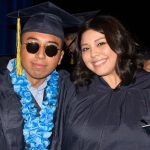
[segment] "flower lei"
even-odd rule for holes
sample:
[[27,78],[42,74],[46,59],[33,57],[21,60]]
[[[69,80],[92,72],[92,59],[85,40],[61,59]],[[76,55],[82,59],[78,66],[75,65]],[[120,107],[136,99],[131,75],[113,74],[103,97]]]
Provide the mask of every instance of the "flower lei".
[[16,66],[16,62],[15,59],[12,63],[13,70],[11,71],[10,75],[12,79],[12,83],[14,88],[14,90],[17,94],[21,96],[21,100],[20,101],[22,105],[22,113],[24,120],[24,127],[23,132],[25,139],[26,142],[29,147],[26,146],[26,149],[31,150],[47,150],[47,148],[50,143],[49,137],[51,136],[52,132],[52,128],[54,127],[53,120],[53,116],[56,109],[57,100],[56,98],[58,94],[58,78],[59,78],[58,74],[55,70],[51,73],[50,78],[50,79],[47,84],[46,93],[46,97],[41,108],[40,115],[41,116],[37,116],[37,107],[36,109],[32,100],[32,96],[28,88],[30,85],[29,81],[26,78],[25,71],[23,70],[22,76],[17,76],[16,73],[15,64]]

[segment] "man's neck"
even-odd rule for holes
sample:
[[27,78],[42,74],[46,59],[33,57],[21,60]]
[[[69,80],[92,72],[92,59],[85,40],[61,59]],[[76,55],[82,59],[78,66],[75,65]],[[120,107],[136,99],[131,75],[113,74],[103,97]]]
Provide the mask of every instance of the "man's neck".
[[31,79],[33,80],[29,79],[28,80],[31,84],[32,87],[37,88],[41,85],[43,84],[46,79],[46,78],[42,79]]

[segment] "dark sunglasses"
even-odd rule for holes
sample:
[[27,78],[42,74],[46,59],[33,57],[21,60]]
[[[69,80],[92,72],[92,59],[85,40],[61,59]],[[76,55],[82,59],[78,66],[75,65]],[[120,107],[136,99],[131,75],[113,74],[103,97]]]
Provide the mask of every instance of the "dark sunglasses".
[[[37,53],[40,47],[39,43],[35,42],[27,42],[29,43],[24,43],[26,44],[26,48],[28,52],[33,54]],[[45,52],[48,57],[52,57],[56,55],[59,49],[54,45],[50,44],[52,45],[49,45],[45,46]]]

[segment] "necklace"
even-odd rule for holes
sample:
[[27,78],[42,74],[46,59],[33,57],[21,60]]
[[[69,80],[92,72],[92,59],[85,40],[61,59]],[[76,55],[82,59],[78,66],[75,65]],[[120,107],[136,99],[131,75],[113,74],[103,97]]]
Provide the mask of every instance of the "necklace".
[[31,83],[27,80],[24,69],[21,76],[16,75],[16,71],[15,67],[16,63],[15,59],[12,63],[12,70],[10,73],[11,79],[12,77],[12,82],[14,89],[15,92],[19,95],[20,95],[21,99],[20,101],[22,105],[22,114],[24,121],[24,127],[23,132],[25,139],[26,144],[30,146],[28,148],[26,145],[26,149],[31,150],[47,150],[48,145],[50,144],[50,140],[49,139],[52,133],[52,130],[54,126],[53,121],[53,120],[54,113],[56,109],[57,99],[56,98],[58,94],[58,78],[59,78],[58,74],[55,69],[52,73],[51,72],[50,79],[47,84],[45,100],[44,100],[38,117],[37,111],[37,107],[36,109],[32,100],[32,96],[29,90],[28,89]]

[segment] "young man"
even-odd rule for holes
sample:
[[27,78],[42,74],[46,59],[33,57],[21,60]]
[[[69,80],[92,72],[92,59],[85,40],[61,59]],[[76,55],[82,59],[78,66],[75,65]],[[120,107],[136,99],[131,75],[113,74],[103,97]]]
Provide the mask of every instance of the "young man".
[[[26,149],[35,150],[46,150],[50,148],[53,133],[52,133],[54,125],[54,119],[55,113],[58,108],[58,101],[63,99],[66,91],[68,90],[64,88],[64,83],[65,73],[58,73],[55,69],[59,63],[60,63],[64,53],[62,49],[63,42],[64,36],[63,28],[65,25],[70,26],[74,25],[78,25],[81,23],[80,20],[53,4],[49,2],[45,2],[35,6],[21,10],[19,12],[14,12],[8,15],[14,17],[18,16],[25,17],[30,17],[25,24],[23,29],[21,33],[21,45],[18,40],[17,48],[17,58],[10,61],[7,67],[9,69],[1,71],[0,78],[0,149],[5,150],[22,150]],[[18,32],[20,27],[18,23]],[[19,32],[18,34],[18,39],[19,41]]]

